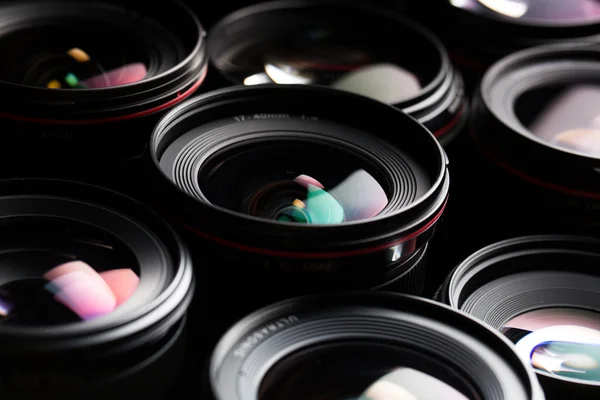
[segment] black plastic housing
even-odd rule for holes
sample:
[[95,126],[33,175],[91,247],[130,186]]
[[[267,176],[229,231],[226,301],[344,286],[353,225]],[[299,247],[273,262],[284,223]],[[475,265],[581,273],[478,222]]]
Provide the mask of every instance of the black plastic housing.
[[161,218],[137,202],[114,192],[89,185],[57,180],[15,179],[0,181],[1,222],[10,221],[18,224],[21,219],[49,219],[82,224],[101,230],[118,238],[134,253],[139,264],[140,284],[130,299],[109,315],[89,321],[51,326],[5,325],[0,330],[0,385],[5,399],[37,398],[42,397],[56,399],[106,398],[125,399],[137,394],[150,399],[160,399],[174,382],[183,363],[185,332],[185,315],[194,292],[195,284],[190,255],[176,234]]

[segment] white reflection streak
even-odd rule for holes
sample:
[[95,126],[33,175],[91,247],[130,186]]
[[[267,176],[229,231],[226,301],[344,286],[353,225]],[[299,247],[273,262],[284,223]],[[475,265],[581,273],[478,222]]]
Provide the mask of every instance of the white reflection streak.
[[482,4],[492,10],[498,13],[509,17],[516,18],[521,18],[527,13],[528,9],[528,5],[521,0],[477,0]]
[[313,79],[305,77],[296,75],[292,72],[285,71],[285,70],[273,64],[265,64],[265,71],[272,81],[278,84],[311,84]]

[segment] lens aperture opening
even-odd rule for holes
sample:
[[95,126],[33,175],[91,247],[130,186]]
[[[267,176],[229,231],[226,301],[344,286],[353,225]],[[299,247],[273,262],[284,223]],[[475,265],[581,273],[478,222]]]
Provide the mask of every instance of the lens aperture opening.
[[597,105],[600,104],[600,85],[591,83],[577,83],[572,85],[556,86],[548,86],[531,90],[520,96],[515,103],[515,111],[520,121],[535,136],[552,145],[568,151],[572,151],[594,157],[600,157],[600,110]]
[[137,83],[156,74],[156,61],[151,49],[139,38],[127,30],[108,24],[93,24],[89,27],[69,24],[62,26],[38,26],[19,30],[0,36],[0,54],[4,55],[0,73],[0,80],[28,86],[52,89],[100,89]]
[[517,351],[523,356],[530,360],[532,366],[537,370],[549,373],[557,377],[574,379],[594,383],[600,382],[600,313],[576,308],[548,308],[528,312],[520,315],[507,322],[501,330],[508,338],[515,343]]
[[[342,400],[464,400],[477,399],[469,391],[469,385],[454,373],[449,372],[442,376],[443,366],[435,372],[409,365],[414,360],[412,356],[407,356],[407,364],[403,364],[400,354],[402,349],[387,349],[387,355],[383,354],[384,346],[353,346],[349,344],[333,347],[323,346],[319,348],[302,350],[285,358],[270,368],[265,376],[259,389],[259,400],[289,399]],[[368,348],[369,352],[360,352]]]
[[227,148],[216,153],[200,167],[199,182],[201,190],[211,203],[243,214],[266,219],[307,224],[336,224],[372,218],[382,212],[388,204],[389,196],[383,176],[373,164],[351,153],[320,143],[284,140],[278,141],[269,140],[262,143],[255,143]]
[[135,256],[128,247],[117,238],[98,228],[82,223],[55,218],[16,218],[1,221],[0,227],[0,326],[41,326],[58,325],[86,321],[109,315],[128,300],[136,291],[140,283],[140,269]]

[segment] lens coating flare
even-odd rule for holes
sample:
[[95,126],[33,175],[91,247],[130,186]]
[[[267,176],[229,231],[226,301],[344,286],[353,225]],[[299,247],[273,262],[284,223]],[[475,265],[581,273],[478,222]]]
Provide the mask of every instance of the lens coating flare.
[[535,135],[550,143],[563,148],[594,156],[600,156],[600,107],[600,85],[586,85],[582,84],[563,88],[547,102],[528,125],[529,130]]
[[589,22],[597,20],[600,16],[600,3],[596,0],[483,0],[449,0],[452,5],[456,7],[465,9],[478,14],[493,13],[509,18],[522,20],[526,22],[563,22],[568,23]]
[[369,387],[357,400],[437,400],[441,399],[448,400],[469,400],[466,396],[444,382],[434,377],[419,371],[408,368],[400,368],[391,372],[378,380]]
[[65,54],[53,57],[45,58],[41,63],[51,62],[56,65],[62,66],[54,71],[56,72],[50,74],[50,78],[45,87],[52,89],[97,89],[124,85],[134,83],[143,80],[147,74],[147,70],[145,65],[141,63],[131,63],[109,71],[105,71],[103,67],[92,59],[84,50],[77,48],[70,48]]
[[[380,54],[374,52],[372,44],[367,45],[364,38],[356,38],[356,32],[342,28],[323,29],[312,27],[312,23],[307,21],[306,26],[298,28],[296,32],[285,39],[281,37],[264,47],[259,47],[256,51],[262,53],[255,55],[242,54],[242,65],[250,60],[262,60],[254,63],[240,80],[246,85],[257,85],[269,83],[282,84],[314,84],[325,85],[369,97],[385,103],[396,104],[415,96],[420,92],[423,86],[419,77],[412,72],[410,67],[404,66],[400,56],[397,61],[389,52]],[[231,64],[238,65],[235,59]]]
[[42,299],[52,301],[73,313],[81,320],[88,320],[107,315],[130,298],[139,285],[140,280],[137,274],[130,269],[117,269],[98,272],[82,261],[73,261],[55,267],[45,273],[42,279],[25,279],[18,282],[11,282],[0,287],[0,323],[10,321],[13,316],[22,312],[32,313],[32,310],[22,310],[38,305],[45,307],[56,307],[53,305],[35,303]]
[[[379,214],[388,205],[388,199],[386,193],[376,180],[364,170],[358,170],[350,175],[343,181],[329,191],[317,180],[307,175],[300,175],[293,179],[293,183],[296,189],[303,188],[305,193],[304,199],[294,198],[289,204],[285,204],[277,210],[275,217],[278,221],[314,224],[333,224],[371,218]],[[263,190],[258,192],[263,195],[268,195],[269,190]]]
[[546,309],[533,311],[517,317],[507,323],[502,331],[516,343],[516,348],[518,353],[530,360],[533,367],[556,376],[594,382],[600,382],[600,315],[588,311],[572,309]]

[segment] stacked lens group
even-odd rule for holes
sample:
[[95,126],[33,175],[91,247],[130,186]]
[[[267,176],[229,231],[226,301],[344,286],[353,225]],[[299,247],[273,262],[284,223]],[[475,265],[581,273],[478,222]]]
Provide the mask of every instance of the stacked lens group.
[[0,3],[0,390],[3,399],[70,399],[345,400],[540,400],[600,399],[600,3],[595,0],[443,0],[354,2],[331,0],[224,1],[211,8],[200,2],[29,0]]

